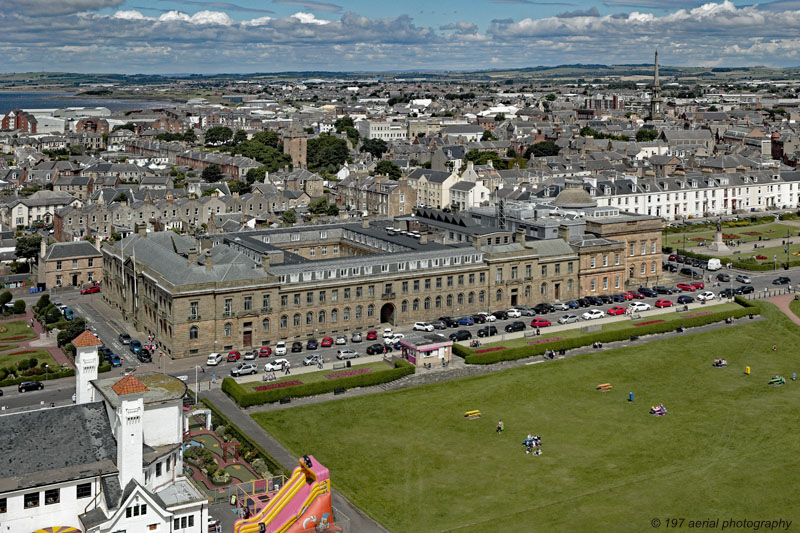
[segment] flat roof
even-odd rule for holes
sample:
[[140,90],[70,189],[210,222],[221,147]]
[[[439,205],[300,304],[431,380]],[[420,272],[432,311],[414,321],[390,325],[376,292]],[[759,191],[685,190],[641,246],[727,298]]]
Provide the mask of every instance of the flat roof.
[[[187,385],[182,381],[172,376],[159,373],[143,374],[135,373],[136,376],[149,390],[143,393],[145,405],[155,404],[179,400],[183,398],[187,390]],[[122,378],[115,377],[95,380],[93,384],[113,408],[117,408],[121,403],[121,397],[111,388]]]

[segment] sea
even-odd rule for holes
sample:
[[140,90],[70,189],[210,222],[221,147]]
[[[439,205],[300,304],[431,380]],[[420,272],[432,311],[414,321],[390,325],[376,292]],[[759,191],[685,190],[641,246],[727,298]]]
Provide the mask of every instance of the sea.
[[153,100],[119,99],[86,96],[80,97],[74,97],[75,93],[69,92],[0,92],[0,116],[4,115],[10,111],[17,109],[56,109],[70,107],[105,107],[113,111],[122,111],[158,108],[178,105],[174,102]]

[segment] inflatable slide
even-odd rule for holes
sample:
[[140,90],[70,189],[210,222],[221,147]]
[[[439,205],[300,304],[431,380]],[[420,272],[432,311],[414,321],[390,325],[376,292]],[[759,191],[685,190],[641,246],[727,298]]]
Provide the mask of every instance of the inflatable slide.
[[329,470],[315,461],[314,456],[305,456],[300,459],[300,466],[295,468],[290,478],[266,505],[248,518],[238,520],[234,527],[234,533],[298,533],[306,531],[338,531],[333,524]]

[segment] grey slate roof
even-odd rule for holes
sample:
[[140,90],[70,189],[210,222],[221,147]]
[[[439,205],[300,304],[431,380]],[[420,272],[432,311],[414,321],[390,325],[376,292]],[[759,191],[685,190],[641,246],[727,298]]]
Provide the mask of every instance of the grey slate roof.
[[55,243],[48,246],[46,251],[45,260],[57,260],[88,257],[101,257],[102,255],[92,244],[86,241],[80,241],[76,242],[69,242]]

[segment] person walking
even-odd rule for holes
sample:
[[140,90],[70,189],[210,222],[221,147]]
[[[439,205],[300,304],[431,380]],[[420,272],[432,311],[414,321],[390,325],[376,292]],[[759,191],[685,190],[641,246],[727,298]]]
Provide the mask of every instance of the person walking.
[[504,425],[501,419],[500,421],[499,419],[496,432],[499,433],[503,433],[504,429]]

